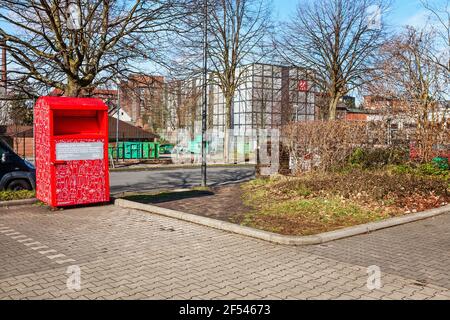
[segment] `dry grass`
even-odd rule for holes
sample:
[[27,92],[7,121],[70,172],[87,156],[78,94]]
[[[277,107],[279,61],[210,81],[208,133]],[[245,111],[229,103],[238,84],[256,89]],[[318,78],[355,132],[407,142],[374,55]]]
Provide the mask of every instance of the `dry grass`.
[[422,176],[413,174],[399,173],[394,170],[382,169],[378,170],[351,170],[344,172],[321,173],[315,172],[306,173],[298,177],[289,177],[279,176],[269,179],[259,179],[243,184],[243,199],[246,205],[254,209],[244,217],[242,224],[282,234],[297,235],[307,235],[334,230],[345,227],[384,219],[409,213],[437,207],[450,202],[449,184],[447,180],[439,177]]

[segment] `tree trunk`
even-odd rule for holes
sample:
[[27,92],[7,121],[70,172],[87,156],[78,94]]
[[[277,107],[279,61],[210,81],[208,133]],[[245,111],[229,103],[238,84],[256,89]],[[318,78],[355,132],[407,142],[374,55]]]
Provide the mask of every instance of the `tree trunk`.
[[80,95],[81,91],[82,88],[80,84],[73,79],[70,79],[69,77],[65,90],[64,95],[66,96],[73,97],[77,97]]
[[337,107],[340,97],[341,96],[336,96],[332,98],[329,104],[328,115],[328,120],[336,120],[336,111]]
[[229,148],[230,132],[232,128],[231,120],[232,114],[232,106],[233,98],[228,95],[226,95],[225,100],[225,116],[224,137],[224,159],[225,163],[229,163],[229,155],[230,151]]

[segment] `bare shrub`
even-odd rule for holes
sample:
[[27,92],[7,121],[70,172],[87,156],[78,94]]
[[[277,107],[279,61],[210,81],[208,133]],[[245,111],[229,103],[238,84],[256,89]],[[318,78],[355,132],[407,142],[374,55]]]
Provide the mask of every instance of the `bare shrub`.
[[385,43],[379,52],[380,58],[376,69],[379,74],[378,80],[374,81],[367,85],[369,93],[387,98],[388,105],[384,108],[384,112],[392,118],[402,117],[415,125],[414,139],[416,144],[417,160],[424,162],[430,161],[435,155],[433,148],[440,144],[449,143],[448,110],[448,101],[449,75],[448,66],[441,62],[446,60],[439,34],[436,30],[426,28],[422,29],[407,27],[404,31],[396,35],[390,41]]
[[366,122],[351,122],[339,120],[334,121],[317,121],[294,123],[286,125],[282,130],[282,142],[289,151],[292,158],[295,172],[315,169],[325,171],[341,168],[347,164],[350,157],[356,148],[372,148],[385,146],[387,133],[384,123]]
[[446,126],[445,119],[440,120],[442,121],[424,121],[421,126],[419,126],[415,133],[415,149],[417,153],[416,157],[419,161],[424,162],[428,162],[439,154],[436,149],[439,145],[447,145],[450,141],[450,127]]

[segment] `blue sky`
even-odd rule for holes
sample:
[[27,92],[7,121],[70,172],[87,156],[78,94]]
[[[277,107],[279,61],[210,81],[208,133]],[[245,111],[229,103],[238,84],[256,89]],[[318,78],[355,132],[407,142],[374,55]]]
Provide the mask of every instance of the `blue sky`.
[[[424,25],[427,19],[427,13],[421,4],[419,0],[393,0],[389,15],[385,17],[388,24],[395,27],[400,27],[406,25],[412,25],[418,27],[420,27]],[[289,18],[290,16],[297,8],[298,0],[273,0],[275,10],[275,14],[279,20],[284,20]],[[431,0],[430,2],[436,5],[440,5],[443,7],[446,0]]]

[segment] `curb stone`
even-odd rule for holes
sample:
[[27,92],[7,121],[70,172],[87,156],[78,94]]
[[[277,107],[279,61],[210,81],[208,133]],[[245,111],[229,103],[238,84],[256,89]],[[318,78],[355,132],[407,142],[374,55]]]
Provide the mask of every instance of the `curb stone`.
[[9,201],[0,201],[0,207],[7,207],[23,205],[27,205],[36,203],[38,201],[36,198],[32,198],[30,199],[11,200]]
[[135,202],[123,199],[116,199],[114,203],[117,206],[130,209],[135,209],[149,212],[214,228],[267,241],[278,244],[298,246],[318,244],[362,234],[370,233],[370,232],[421,220],[450,212],[450,205],[445,206],[405,216],[392,218],[377,222],[373,222],[310,236],[288,236],[243,226],[229,222],[214,219],[160,207],[152,205]]

